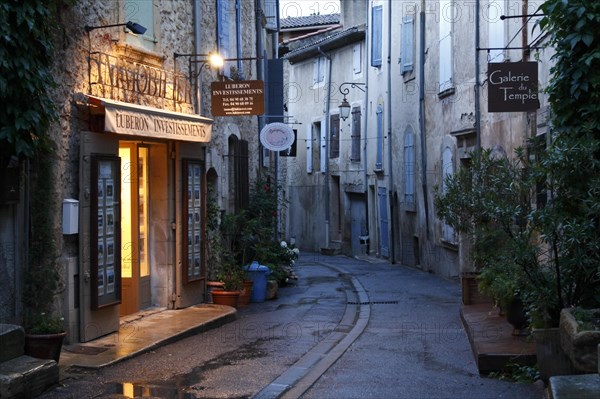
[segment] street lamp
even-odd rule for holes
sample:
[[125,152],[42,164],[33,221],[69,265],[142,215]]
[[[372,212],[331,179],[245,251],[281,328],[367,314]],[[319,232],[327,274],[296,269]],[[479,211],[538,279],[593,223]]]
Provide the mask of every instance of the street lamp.
[[127,21],[129,22],[123,23],[106,25],[98,26],[93,26],[85,25],[84,30],[88,33],[96,29],[114,27],[120,26],[124,26],[128,28],[132,33],[137,34],[144,34],[147,29],[143,26],[137,23],[131,21]]
[[[201,98],[202,82],[200,74],[205,66],[208,65],[214,68],[221,68],[225,61],[221,55],[217,53],[202,54],[198,53],[184,54],[174,52],[174,60],[175,76],[177,73],[177,64],[176,59],[180,57],[189,57],[188,64],[188,74],[190,82],[195,92],[196,110],[197,114],[201,114]],[[192,69],[192,64],[200,64],[200,68],[193,72]]]
[[346,87],[345,89],[343,85],[350,85],[351,88],[357,88],[363,92],[365,91],[361,86],[366,86],[366,83],[359,83],[345,82],[340,85],[339,89],[340,93],[344,96],[340,105],[339,104],[340,116],[343,121],[344,121],[348,118],[350,114],[351,106],[347,100],[345,96],[349,94],[350,89]]

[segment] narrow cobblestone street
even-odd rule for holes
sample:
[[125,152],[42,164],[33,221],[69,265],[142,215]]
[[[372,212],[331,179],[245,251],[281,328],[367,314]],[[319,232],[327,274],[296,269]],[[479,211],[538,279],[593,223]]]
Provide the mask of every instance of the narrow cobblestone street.
[[[166,398],[258,398],[279,397],[328,398],[382,398],[439,399],[470,398],[484,399],[507,398],[540,399],[544,397],[541,384],[518,384],[479,376],[468,341],[459,318],[459,283],[413,269],[372,260],[360,260],[339,256],[332,257],[304,254],[295,266],[299,279],[280,289],[278,298],[240,309],[235,321],[94,372],[77,369],[61,369],[61,385],[43,394],[41,399],[76,398],[122,398],[147,396]],[[277,382],[283,379],[293,381],[293,385],[281,396],[283,389]]]

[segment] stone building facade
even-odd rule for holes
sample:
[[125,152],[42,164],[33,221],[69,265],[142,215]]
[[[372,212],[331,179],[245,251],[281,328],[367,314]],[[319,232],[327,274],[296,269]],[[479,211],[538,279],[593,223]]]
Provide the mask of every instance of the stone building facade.
[[[300,122],[298,156],[287,164],[294,171],[287,183],[291,203],[287,234],[294,237],[301,249],[317,251],[325,247],[350,255],[368,254],[450,277],[456,277],[471,269],[467,248],[454,231],[437,217],[434,202],[436,192],[443,189],[443,179],[462,165],[468,165],[469,151],[479,147],[492,148],[512,157],[516,148],[525,146],[528,138],[545,134],[545,113],[548,105],[543,91],[549,79],[552,50],[544,46],[546,38],[535,25],[539,16],[533,16],[542,1],[456,1],[452,0],[424,1],[349,0],[341,2],[341,28],[324,33],[284,56],[288,61],[288,112]],[[526,111],[488,112],[488,63],[513,63],[537,61],[539,109]],[[361,45],[361,72],[356,75],[356,64],[352,62],[352,44],[348,43],[324,55],[318,50],[333,37],[359,25],[364,25],[365,37]],[[338,126],[327,122],[339,114],[339,105],[344,97],[339,88],[341,82],[361,83],[365,86],[350,87],[346,97],[363,125],[357,135],[358,120],[349,119]],[[320,87],[314,84],[321,58],[326,62]],[[340,142],[340,157],[327,151]],[[353,155],[352,143],[358,140],[360,150]],[[313,174],[308,168],[312,156]],[[300,54],[310,55],[300,61]]]
[[[80,0],[62,10],[54,72],[56,87],[51,89],[60,115],[50,134],[56,148],[52,166],[53,196],[58,206],[54,210],[54,232],[58,245],[59,261],[63,276],[60,309],[67,325],[69,342],[88,341],[118,329],[120,317],[149,308],[180,308],[204,302],[206,277],[205,211],[209,184],[214,201],[225,212],[234,212],[247,201],[249,186],[259,173],[266,171],[258,139],[261,122],[257,116],[211,116],[211,88],[212,81],[261,80],[265,78],[265,60],[272,57],[274,39],[270,32],[276,30],[276,1],[249,2],[237,0],[201,1],[144,1],[124,0],[108,2]],[[8,274],[2,284],[11,294],[1,301],[10,305],[1,319],[18,324],[22,315],[20,291],[23,283],[23,259],[27,249],[27,199],[29,187],[22,183],[20,198],[15,203],[0,206],[2,221],[2,270]],[[223,68],[213,68],[208,63],[208,55],[216,51],[226,59]],[[78,208],[70,226],[65,226],[60,206],[64,201],[66,209]],[[124,26],[129,20],[147,28],[143,34],[134,34],[135,27]]]

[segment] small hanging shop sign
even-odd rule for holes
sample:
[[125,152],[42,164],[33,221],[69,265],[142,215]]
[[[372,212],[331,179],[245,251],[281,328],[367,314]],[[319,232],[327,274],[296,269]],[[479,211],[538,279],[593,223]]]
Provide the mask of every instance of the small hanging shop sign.
[[254,81],[245,81],[211,82],[211,94],[212,116],[218,116],[260,115],[264,114],[264,81],[260,80]]
[[488,112],[519,112],[532,111],[539,108],[538,85],[538,66],[537,62],[515,62],[513,63],[505,62],[503,63],[488,63]]
[[293,129],[284,123],[274,122],[264,126],[260,133],[260,141],[263,146],[269,150],[274,151],[284,151],[291,147],[294,142],[295,138]]

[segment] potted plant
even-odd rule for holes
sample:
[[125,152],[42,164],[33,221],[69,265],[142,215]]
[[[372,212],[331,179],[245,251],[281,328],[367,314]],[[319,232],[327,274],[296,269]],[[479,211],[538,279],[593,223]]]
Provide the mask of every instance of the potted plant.
[[57,300],[62,288],[62,284],[57,252],[53,218],[58,214],[56,197],[52,191],[52,170],[49,156],[42,155],[33,165],[34,176],[30,207],[30,235],[29,260],[25,274],[24,307],[24,326],[26,334],[25,347],[25,353],[34,357],[52,359],[58,362],[63,341],[66,334],[63,323],[63,319],[57,311]]
[[[529,178],[523,171],[520,158],[513,160],[506,158],[499,150],[485,149],[472,152],[469,165],[446,179],[443,192],[437,191],[435,199],[436,209],[439,217],[458,232],[468,236],[470,247],[470,258],[477,273],[476,276],[480,292],[492,298],[496,304],[503,311],[522,301],[520,294],[522,288],[526,283],[525,265],[530,261],[533,249],[529,246],[533,232],[525,221],[531,209],[531,198]],[[524,326],[521,317],[515,330],[522,330]]]
[[[471,258],[481,272],[480,287],[494,297],[501,305],[506,306],[506,301],[517,294],[525,307],[530,324],[533,328],[539,362],[543,362],[545,355],[555,353],[560,360],[552,360],[545,364],[553,366],[567,364],[558,339],[558,328],[561,310],[567,305],[591,304],[600,286],[596,269],[581,264],[581,257],[576,244],[580,240],[588,241],[589,237],[581,234],[587,230],[578,223],[568,224],[570,209],[557,197],[548,202],[536,201],[541,186],[543,192],[548,186],[551,193],[557,190],[547,182],[547,164],[543,159],[538,163],[530,163],[528,155],[540,153],[538,148],[539,142],[531,141],[528,154],[524,149],[518,149],[514,160],[504,157],[489,149],[481,149],[473,152],[470,165],[447,179],[444,192],[436,194],[436,204],[439,217],[460,232],[470,235],[472,242]],[[542,378],[570,371],[550,370],[546,372],[540,363]]]
[[240,294],[243,288],[243,284],[245,273],[239,265],[230,256],[223,259],[221,267],[216,276],[216,280],[222,284],[222,289],[212,291],[212,295],[213,303],[227,306],[237,307]]

